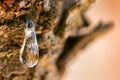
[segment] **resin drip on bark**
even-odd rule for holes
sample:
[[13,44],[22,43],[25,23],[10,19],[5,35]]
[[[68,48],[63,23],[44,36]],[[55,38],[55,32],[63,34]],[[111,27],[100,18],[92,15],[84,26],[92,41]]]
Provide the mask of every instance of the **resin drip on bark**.
[[20,61],[25,64],[29,67],[33,67],[38,63],[39,57],[39,52],[38,45],[37,41],[34,27],[34,23],[30,20],[29,19],[26,21],[25,32],[25,36],[24,40],[23,45],[20,52]]

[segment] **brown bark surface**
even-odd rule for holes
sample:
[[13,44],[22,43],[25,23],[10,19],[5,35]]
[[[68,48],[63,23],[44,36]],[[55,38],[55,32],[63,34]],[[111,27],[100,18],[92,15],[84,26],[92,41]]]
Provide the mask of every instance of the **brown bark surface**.
[[[95,38],[111,29],[111,23],[107,23],[99,22],[96,24],[92,23],[85,14],[86,11],[94,1],[95,0],[1,0],[0,3],[0,80],[61,80],[62,75],[65,71],[66,65],[75,56],[77,52],[83,49]],[[30,19],[34,22],[36,35],[39,47],[39,56],[40,54],[39,62],[35,67],[31,68],[29,68],[23,64],[19,62],[19,54],[21,47],[23,43],[25,33],[24,31],[25,23],[26,19]]]

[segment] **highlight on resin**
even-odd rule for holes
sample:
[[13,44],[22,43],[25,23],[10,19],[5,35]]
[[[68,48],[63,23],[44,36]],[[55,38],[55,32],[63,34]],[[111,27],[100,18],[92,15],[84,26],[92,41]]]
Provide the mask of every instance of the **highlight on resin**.
[[25,31],[25,35],[22,47],[20,51],[20,55],[19,58],[21,62],[22,63],[28,66],[29,67],[33,67],[37,65],[39,58],[39,52],[38,45],[35,32],[35,27],[33,21],[29,19],[26,20],[25,29],[24,27]]

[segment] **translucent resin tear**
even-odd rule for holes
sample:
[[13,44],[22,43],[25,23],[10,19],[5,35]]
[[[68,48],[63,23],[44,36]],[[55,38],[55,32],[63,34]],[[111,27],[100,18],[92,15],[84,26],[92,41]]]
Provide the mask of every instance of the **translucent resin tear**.
[[21,62],[25,64],[29,67],[35,67],[33,66],[37,65],[39,58],[39,51],[37,41],[35,32],[34,25],[33,21],[29,20],[26,21],[25,32],[25,36],[24,40],[23,45],[20,51],[20,55],[19,58]]

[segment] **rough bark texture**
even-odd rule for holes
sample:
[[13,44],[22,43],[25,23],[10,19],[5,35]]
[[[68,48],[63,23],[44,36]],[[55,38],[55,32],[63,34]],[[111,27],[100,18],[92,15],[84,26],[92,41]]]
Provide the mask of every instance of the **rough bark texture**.
[[[65,71],[66,65],[76,54],[80,50],[85,48],[88,44],[92,40],[105,32],[107,32],[111,27],[111,23],[107,23],[99,22],[98,24],[94,24],[85,16],[85,12],[94,1],[95,0],[0,0],[0,80],[61,80],[62,75]],[[24,28],[26,19],[31,19],[34,23],[35,25],[35,29],[39,46],[39,52],[40,56],[39,63],[33,68],[29,68],[23,64],[21,64],[18,57],[19,57],[19,52],[24,40]]]

